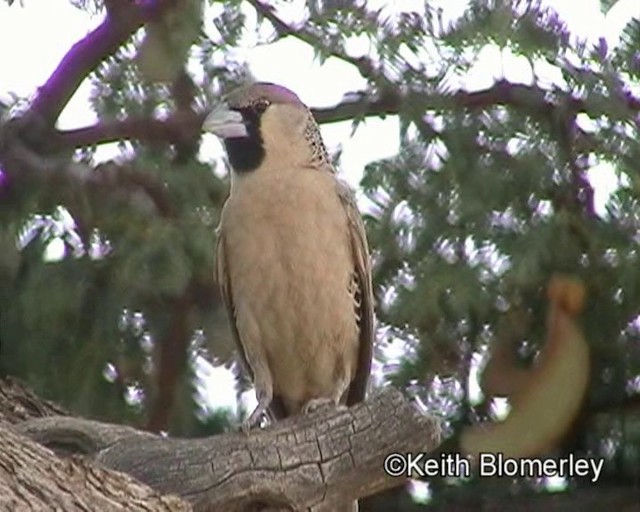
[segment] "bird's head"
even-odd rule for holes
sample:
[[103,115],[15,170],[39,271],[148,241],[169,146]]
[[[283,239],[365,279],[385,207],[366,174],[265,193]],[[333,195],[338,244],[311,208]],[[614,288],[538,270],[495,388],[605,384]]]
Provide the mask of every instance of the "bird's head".
[[284,87],[269,83],[255,83],[232,91],[207,117],[202,128],[222,138],[233,170],[237,173],[243,173],[255,170],[262,166],[277,162],[278,165],[304,165],[312,162],[327,161],[327,154],[316,123],[310,111],[301,101],[296,94]]

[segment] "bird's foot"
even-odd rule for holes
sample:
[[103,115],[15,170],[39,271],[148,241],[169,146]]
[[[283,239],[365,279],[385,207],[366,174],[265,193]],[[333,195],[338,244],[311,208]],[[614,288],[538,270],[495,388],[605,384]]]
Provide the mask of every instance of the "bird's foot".
[[241,427],[242,432],[246,435],[250,434],[250,430],[256,428],[260,427],[262,420],[264,417],[268,406],[260,403],[257,406],[247,419],[242,422]]
[[314,398],[307,402],[302,409],[302,414],[310,414],[319,410],[326,409],[334,409],[338,410],[345,407],[335,403],[337,402],[330,398]]

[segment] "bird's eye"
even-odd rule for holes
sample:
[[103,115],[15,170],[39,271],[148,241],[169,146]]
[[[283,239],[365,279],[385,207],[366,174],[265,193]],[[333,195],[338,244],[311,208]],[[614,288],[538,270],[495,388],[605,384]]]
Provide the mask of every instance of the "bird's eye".
[[254,111],[255,111],[259,114],[261,114],[269,107],[270,103],[268,100],[263,98],[264,99],[258,99],[258,100],[254,102],[252,106]]

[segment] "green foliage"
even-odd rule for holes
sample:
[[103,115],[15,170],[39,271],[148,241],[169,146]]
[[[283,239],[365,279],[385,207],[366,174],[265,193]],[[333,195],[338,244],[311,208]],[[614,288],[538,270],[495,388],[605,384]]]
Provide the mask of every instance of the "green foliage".
[[618,0],[600,0],[601,11],[605,14],[609,12],[618,2]]
[[469,9],[460,19],[456,21],[441,34],[441,42],[454,48],[469,47],[479,49],[485,45],[493,43],[500,47],[511,48],[517,53],[531,58],[540,56],[553,60],[562,49],[567,49],[569,34],[567,27],[552,9],[542,7],[539,2],[496,2],[488,2],[481,0],[470,2]]
[[620,70],[624,73],[629,75],[637,81],[640,77],[640,18],[631,18],[623,30],[621,37],[620,46],[617,50],[613,62],[614,69]]

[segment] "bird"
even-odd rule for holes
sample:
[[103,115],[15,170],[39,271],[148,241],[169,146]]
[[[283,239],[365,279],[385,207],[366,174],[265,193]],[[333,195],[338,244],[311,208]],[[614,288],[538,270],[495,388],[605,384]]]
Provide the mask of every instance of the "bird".
[[298,413],[316,400],[352,405],[364,399],[370,374],[374,328],[370,256],[364,225],[351,190],[337,175],[331,163],[313,115],[296,94],[284,87],[272,83],[258,82],[233,90],[205,120],[204,129],[222,138],[231,168],[231,190],[221,214],[216,247],[216,276],[241,358],[255,385],[258,405],[247,421],[250,426],[255,426],[266,412],[277,421]]
[[230,193],[223,207],[217,232],[215,272],[242,362],[254,385],[258,404],[243,425],[248,428],[258,426],[265,415],[274,421],[309,412],[325,404],[350,406],[365,400],[370,375],[374,335],[374,306],[370,254],[364,224],[357,207],[353,191],[338,176],[331,162],[312,112],[293,91],[274,83],[258,82],[236,88],[206,117],[203,128],[221,138],[231,167]]

